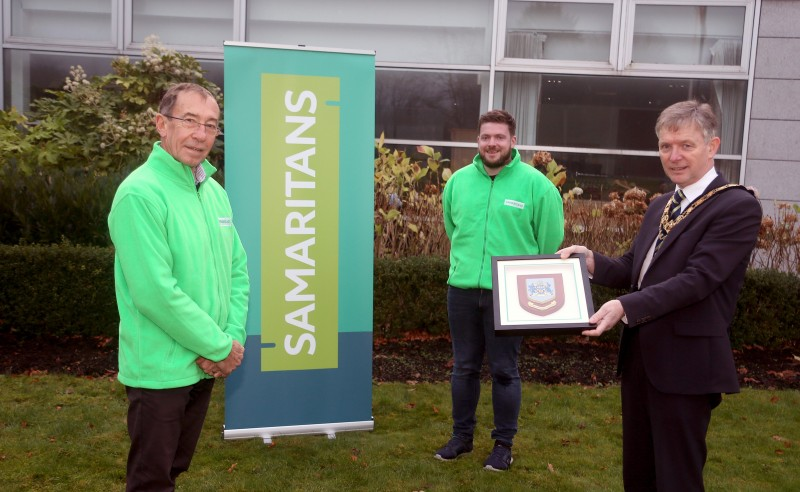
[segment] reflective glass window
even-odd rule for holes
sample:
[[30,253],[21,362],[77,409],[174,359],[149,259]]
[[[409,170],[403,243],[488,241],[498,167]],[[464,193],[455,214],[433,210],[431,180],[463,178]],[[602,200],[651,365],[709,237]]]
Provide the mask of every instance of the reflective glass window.
[[11,0],[10,8],[11,22],[11,35],[18,38],[49,40],[72,40],[92,44],[102,43],[109,44],[115,42],[112,27],[112,0]]
[[573,75],[505,73],[498,77],[496,85],[495,106],[504,108],[516,116],[518,127],[518,144],[569,147],[655,151],[656,147],[655,122],[661,111],[668,106],[681,100],[696,99],[708,102],[715,108],[720,119],[722,145],[720,153],[735,155],[741,153],[746,99],[746,81]]
[[66,78],[70,76],[70,67],[80,65],[88,76],[101,75],[111,72],[111,56],[95,56],[84,54],[77,55],[58,52],[46,52],[19,50],[4,50],[4,99],[6,107],[14,106],[21,111],[28,111],[31,101],[46,95],[45,91],[49,89],[60,89],[64,87]]
[[[112,72],[111,62],[117,56],[81,54],[72,54],[61,52],[49,52],[7,49],[3,52],[4,70],[4,104],[6,108],[13,106],[22,111],[28,111],[31,101],[46,95],[46,89],[57,90],[64,88],[66,78],[70,76],[71,67],[80,65],[88,77],[105,75]],[[223,62],[216,60],[212,61],[200,60],[206,78],[221,87],[223,82]],[[138,61],[138,57],[130,57],[132,62]]]
[[[562,193],[577,187],[583,191],[579,199],[594,200],[608,200],[611,192],[623,193],[628,189],[634,187],[642,188],[649,194],[670,192],[675,186],[665,175],[658,155],[648,156],[624,155],[607,153],[589,154],[570,152],[552,151],[551,155],[556,162],[566,168],[567,179],[562,188]],[[715,166],[718,172],[730,182],[735,183],[739,182],[740,160],[731,160],[715,159]],[[523,161],[532,163],[534,152],[524,150],[520,152]]]
[[506,58],[594,61],[609,62],[611,54],[611,38],[613,18],[613,4],[597,3],[539,2],[512,0],[508,2],[504,53]]
[[233,39],[233,0],[137,0],[132,3],[132,24],[133,42],[141,43],[152,34],[157,34],[162,44],[215,47],[221,49],[224,41]]
[[456,2],[433,2],[429,0],[407,0],[400,3],[389,0],[373,0],[368,3],[356,0],[341,0],[336,2],[300,0],[289,2],[278,0],[247,2],[247,41],[267,43],[376,51],[376,61],[448,64],[489,64],[490,58],[493,11],[493,2],[484,0],[460,0]]
[[746,8],[742,6],[659,5],[636,5],[633,34],[632,59],[634,63],[678,64],[683,65],[730,65],[737,66],[741,64]]
[[473,142],[477,139],[476,125],[480,113],[481,89],[479,73],[473,72],[398,70],[381,69],[376,72],[376,137],[383,132],[387,139],[428,140]]

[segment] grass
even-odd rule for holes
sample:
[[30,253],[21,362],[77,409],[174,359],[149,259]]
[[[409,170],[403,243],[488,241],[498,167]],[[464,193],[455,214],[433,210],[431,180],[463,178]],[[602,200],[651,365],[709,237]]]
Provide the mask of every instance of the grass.
[[[376,429],[371,432],[345,432],[330,440],[323,436],[279,436],[270,447],[257,440],[224,441],[222,437],[224,388],[218,383],[191,470],[178,478],[178,489],[192,491],[269,490],[292,491],[446,491],[455,490],[488,491],[515,490],[570,491],[621,490],[621,423],[618,387],[549,386],[525,383],[519,433],[515,443],[515,462],[510,473],[491,473],[480,467],[490,449],[491,407],[489,387],[484,386],[474,452],[448,464],[432,459],[433,451],[447,440],[450,430],[449,385],[392,383],[373,386],[373,411]],[[64,490],[103,491],[123,489],[128,440],[125,426],[126,400],[122,385],[110,378],[90,379],[45,374],[26,376],[0,376],[0,488],[7,491],[47,491]],[[708,439],[710,456],[706,468],[707,491],[800,490],[800,392],[745,389],[741,394],[729,396],[714,413]]]

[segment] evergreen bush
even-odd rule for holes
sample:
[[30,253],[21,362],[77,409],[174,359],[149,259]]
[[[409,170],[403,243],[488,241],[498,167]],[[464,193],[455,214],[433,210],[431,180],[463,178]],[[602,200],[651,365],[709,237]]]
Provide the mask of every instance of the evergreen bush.
[[731,327],[731,336],[735,346],[756,345],[771,347],[779,345],[787,341],[800,339],[800,279],[797,275],[770,269],[749,269],[737,303],[737,309]]
[[56,335],[117,336],[118,318],[114,286],[113,263],[113,249],[107,248],[76,246],[65,243],[56,245],[10,246],[0,244],[0,286],[0,330],[23,336]]
[[[8,331],[25,336],[62,335],[116,336],[119,319],[116,305],[113,276],[113,248],[75,246],[65,243],[51,246],[16,246],[0,245],[0,286],[0,331]],[[397,338],[410,331],[421,331],[436,335],[449,333],[446,302],[448,261],[440,257],[410,257],[395,259],[374,259],[374,306],[373,325],[375,337]],[[746,345],[777,346],[788,341],[800,340],[800,277],[777,271],[752,269],[747,272],[732,326],[732,339],[735,347]],[[620,295],[623,291],[592,285],[594,307]],[[615,340],[617,332],[603,335],[608,340]]]

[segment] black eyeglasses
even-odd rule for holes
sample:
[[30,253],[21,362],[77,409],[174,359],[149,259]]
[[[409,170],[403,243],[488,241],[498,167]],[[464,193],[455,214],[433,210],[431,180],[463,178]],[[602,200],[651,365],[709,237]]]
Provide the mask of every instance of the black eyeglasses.
[[170,115],[163,114],[163,116],[171,119],[178,120],[181,127],[192,130],[196,130],[203,126],[207,132],[212,134],[216,136],[223,135],[223,133],[217,125],[209,123],[204,124],[192,118],[182,118]]

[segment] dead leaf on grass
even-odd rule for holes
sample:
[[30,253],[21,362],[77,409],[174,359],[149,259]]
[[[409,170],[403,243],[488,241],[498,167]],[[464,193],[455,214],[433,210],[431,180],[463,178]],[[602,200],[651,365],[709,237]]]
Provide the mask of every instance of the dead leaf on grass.
[[772,371],[774,370],[767,371],[768,374],[776,377],[783,380],[796,378],[800,376],[800,372],[795,371],[787,369],[782,371]]
[[792,441],[788,439],[778,435],[773,435],[772,438],[773,440],[784,443],[785,448],[786,447],[791,447],[792,443]]
[[232,473],[236,467],[237,465],[237,463],[233,463],[227,470],[228,473]]
[[549,463],[548,463],[547,467],[548,471],[552,473],[556,473],[556,472],[553,465]]

